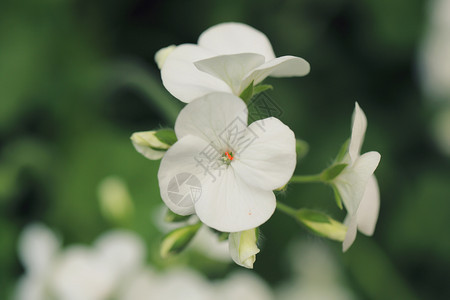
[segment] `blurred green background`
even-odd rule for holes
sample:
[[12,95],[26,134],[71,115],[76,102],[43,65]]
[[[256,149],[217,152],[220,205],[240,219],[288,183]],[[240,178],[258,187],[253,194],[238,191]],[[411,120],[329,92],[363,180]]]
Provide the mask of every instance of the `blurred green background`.
[[[200,33],[210,26],[226,21],[244,22],[264,32],[269,38],[277,56],[290,54],[305,58],[311,64],[312,72],[304,78],[267,79],[275,88],[270,94],[283,110],[282,121],[291,127],[298,137],[309,142],[310,152],[297,166],[297,174],[317,173],[328,165],[350,133],[351,114],[356,100],[364,110],[369,123],[363,151],[376,150],[383,155],[376,173],[381,191],[381,211],[375,234],[371,239],[360,235],[348,253],[340,253],[341,244],[328,241],[344,270],[348,283],[360,299],[450,299],[450,217],[450,159],[437,148],[430,131],[434,113],[439,107],[432,105],[420,87],[420,70],[417,66],[418,52],[427,30],[429,2],[421,0],[366,0],[356,1],[334,0],[268,1],[153,1],[137,0],[115,1],[36,0],[18,1],[0,1],[0,299],[7,299],[23,269],[17,257],[17,238],[22,229],[33,221],[44,222],[63,236],[65,244],[91,242],[101,233],[110,228],[123,227],[137,231],[149,245],[149,262],[162,268],[166,265],[157,256],[161,234],[152,221],[152,214],[161,205],[156,175],[160,161],[149,161],[135,151],[128,139],[133,132],[173,125],[174,117],[183,105],[164,90],[153,56],[157,50],[170,44],[195,43]],[[262,228],[264,239],[254,270],[273,286],[279,285],[292,276],[285,250],[290,241],[299,236],[317,239],[278,211]],[[133,217],[120,223],[114,223],[102,214],[97,195],[99,183],[109,175],[119,176],[127,184],[135,206]],[[335,209],[331,190],[319,185],[293,185],[279,199],[296,207],[306,206],[327,211],[340,218],[344,215]],[[233,264],[218,267],[190,257],[187,262],[216,279],[239,267]]]

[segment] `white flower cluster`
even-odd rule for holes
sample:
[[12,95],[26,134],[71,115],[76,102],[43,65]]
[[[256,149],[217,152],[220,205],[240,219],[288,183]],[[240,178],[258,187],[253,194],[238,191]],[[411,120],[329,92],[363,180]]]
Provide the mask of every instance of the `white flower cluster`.
[[[231,256],[236,263],[251,269],[257,252],[258,227],[271,217],[277,206],[274,190],[281,189],[292,180],[297,160],[295,135],[290,128],[274,117],[250,120],[248,106],[252,97],[262,90],[260,84],[267,76],[280,77],[303,76],[309,73],[310,66],[304,59],[293,56],[276,57],[268,38],[262,33],[247,25],[238,23],[224,23],[212,27],[201,34],[197,44],[184,44],[161,49],[155,56],[165,88],[176,98],[187,104],[178,115],[173,136],[155,131],[134,133],[131,139],[138,152],[150,159],[162,159],[158,174],[161,198],[174,214],[185,216],[195,214],[202,223],[220,232],[230,233],[229,241]],[[359,155],[366,127],[366,120],[363,112],[356,103],[351,141],[348,150],[328,171],[322,181],[333,186],[349,215],[345,223],[348,228],[344,242],[344,252],[355,239],[357,229],[370,236],[373,232],[378,214],[379,199],[377,182],[372,175],[381,157],[376,151]],[[346,227],[334,221],[327,227],[317,223],[317,218],[307,219],[311,215],[292,211],[291,215],[310,227],[314,231],[323,236],[343,236],[332,232],[335,223],[341,229]],[[191,227],[172,235],[165,244],[167,254],[173,245],[180,245],[179,239],[189,240],[185,236],[194,234],[198,227]]]
[[34,224],[27,227],[22,233],[19,243],[19,255],[26,272],[18,282],[14,299],[19,300],[45,300],[49,299],[68,300],[105,300],[109,299],[126,300],[138,300],[159,299],[163,300],[200,299],[208,300],[213,299],[225,300],[241,298],[246,299],[270,300],[274,298],[270,289],[260,278],[253,274],[245,272],[235,272],[224,279],[211,282],[198,273],[190,269],[178,267],[163,271],[157,271],[145,263],[146,252],[144,243],[134,232],[124,231],[111,231],[104,234],[95,241],[93,246],[83,245],[72,245],[65,248],[60,247],[61,242],[54,233],[45,226],[40,224]]

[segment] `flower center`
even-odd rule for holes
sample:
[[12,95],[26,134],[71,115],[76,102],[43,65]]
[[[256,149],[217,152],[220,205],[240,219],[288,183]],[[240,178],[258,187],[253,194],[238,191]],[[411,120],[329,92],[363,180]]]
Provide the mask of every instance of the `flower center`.
[[234,158],[233,153],[234,152],[225,151],[222,155],[222,160],[225,164],[229,165],[233,159]]

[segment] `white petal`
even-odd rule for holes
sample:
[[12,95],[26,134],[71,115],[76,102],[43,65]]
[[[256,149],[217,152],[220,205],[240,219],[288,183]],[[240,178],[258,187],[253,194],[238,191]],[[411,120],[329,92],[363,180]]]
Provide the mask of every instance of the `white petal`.
[[229,167],[218,176],[215,181],[202,186],[202,193],[200,198],[195,204],[195,209],[197,214],[201,221],[210,227],[225,232],[235,232],[242,231],[258,227],[269,219],[276,207],[276,200],[272,191],[262,190],[249,185],[230,167]]
[[174,45],[170,45],[170,46],[163,48],[157,51],[154,57],[154,59],[157,64],[159,69],[161,69],[170,53],[172,53],[176,48],[176,46]]
[[180,215],[188,215],[194,213],[194,202],[198,196],[198,192],[200,192],[202,176],[201,171],[195,158],[204,148],[208,146],[208,143],[200,138],[193,136],[186,136],[177,141],[167,152],[161,162],[158,174],[158,178],[161,196],[166,205],[174,212]]
[[231,94],[223,93],[212,93],[200,98],[199,98],[185,106],[180,113],[176,121],[175,128],[176,136],[180,139],[188,135],[193,135],[201,138],[209,143],[214,142],[217,147],[225,148],[233,137],[230,135],[243,135],[247,126],[247,108],[244,102],[239,98]]
[[346,252],[353,243],[355,241],[357,233],[357,221],[356,216],[353,216],[349,219],[347,227],[348,225],[348,227],[346,236],[343,243],[343,252]]
[[226,83],[219,79],[199,70],[195,66],[193,62],[212,57],[218,55],[214,53],[196,45],[188,44],[184,44],[179,46],[168,55],[161,70],[161,75],[164,86],[173,96],[182,101],[187,103],[194,99],[215,91],[219,91],[232,93],[231,89]]
[[[246,300],[268,300],[279,299],[278,295],[276,297],[267,283],[262,280],[260,276],[253,272],[243,272],[239,271],[233,273],[216,285],[216,295],[215,300],[245,299]],[[304,298],[293,297],[292,299],[302,299]]]
[[364,193],[369,178],[373,173],[378,165],[381,157],[378,152],[373,151],[364,154],[358,158],[354,163],[343,170],[341,174],[338,175],[334,182],[342,198],[345,207],[350,215],[356,214]]
[[125,276],[129,275],[143,265],[145,257],[145,246],[143,241],[133,232],[124,230],[115,230],[102,234],[97,240],[95,246],[99,253],[99,259],[113,268],[118,275]]
[[53,271],[52,276],[49,281],[50,283],[50,288],[54,294],[56,299],[65,299],[69,300],[88,299],[96,300],[103,299],[108,299],[118,283],[117,280],[118,278],[111,264],[106,264],[99,259],[98,254],[86,247],[80,246],[70,246],[59,259]]
[[260,66],[247,75],[243,82],[241,86],[241,91],[246,88],[251,81],[254,81],[255,85],[259,83],[269,76],[278,77],[286,77],[303,76],[308,74],[310,70],[310,66],[308,62],[300,57],[290,56],[282,56],[269,61]]
[[19,255],[29,275],[41,276],[50,270],[51,267],[59,249],[60,243],[54,233],[46,226],[39,224],[32,224],[25,228],[19,239]]
[[245,141],[251,141],[239,148],[236,153],[236,158],[231,164],[234,170],[245,180],[247,184],[266,190],[272,190],[284,186],[292,176],[296,165],[296,143],[295,136],[291,129],[276,118],[271,117],[261,120],[255,122],[250,125],[243,139]]
[[357,212],[358,230],[366,235],[371,236],[374,232],[378,217],[380,204],[380,200],[379,189],[377,181],[373,174],[368,180],[365,192]]
[[241,91],[240,90],[241,84],[245,76],[251,71],[264,63],[265,59],[263,55],[252,53],[239,53],[241,54],[222,55],[198,61],[194,63],[198,69],[222,80],[230,86],[235,95],[239,96]]
[[364,138],[365,133],[367,125],[367,121],[366,117],[364,113],[356,101],[355,103],[355,107],[353,115],[352,127],[352,131],[351,138],[349,146],[349,154],[352,161],[355,161],[359,155]]
[[209,28],[201,34],[198,41],[198,45],[206,48],[220,54],[254,53],[260,54],[264,56],[266,61],[268,61],[275,58],[275,56],[270,42],[265,34],[245,24],[239,23],[222,23]]
[[206,226],[202,226],[197,233],[193,239],[189,247],[198,251],[204,255],[214,260],[228,263],[230,261],[229,246],[227,241],[220,241],[218,238],[216,233]]
[[18,300],[44,300],[49,298],[46,292],[46,279],[43,275],[33,276],[26,276],[26,275],[19,279],[16,285],[15,291],[15,295],[13,299]]

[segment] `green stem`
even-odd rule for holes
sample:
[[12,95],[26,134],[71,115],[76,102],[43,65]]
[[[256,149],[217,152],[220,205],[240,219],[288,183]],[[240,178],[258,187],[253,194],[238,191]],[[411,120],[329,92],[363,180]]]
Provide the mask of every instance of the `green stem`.
[[315,175],[295,175],[291,178],[289,182],[292,183],[301,183],[318,182],[322,182],[321,175],[319,174]]
[[297,218],[297,216],[296,216],[298,211],[295,209],[289,206],[278,201],[277,202],[277,209],[292,217]]
[[143,67],[137,64],[129,63],[122,63],[116,65],[112,72],[112,76],[116,81],[115,86],[125,86],[134,87],[139,92],[143,94],[150,105],[160,111],[160,112],[168,122],[174,124],[177,116],[182,107],[181,103],[173,98],[163,87],[159,79],[153,74],[149,72]]

